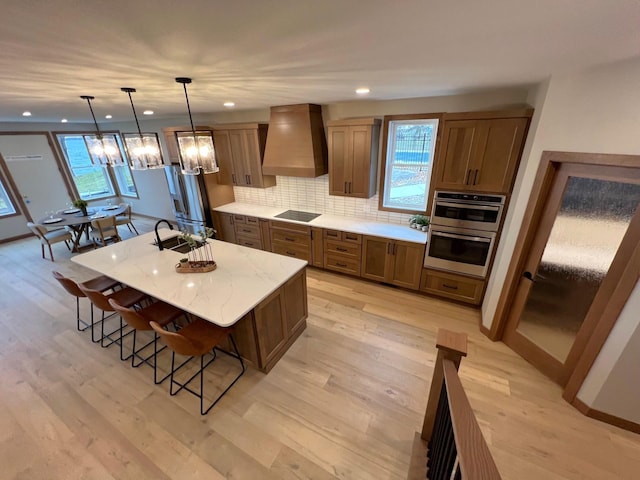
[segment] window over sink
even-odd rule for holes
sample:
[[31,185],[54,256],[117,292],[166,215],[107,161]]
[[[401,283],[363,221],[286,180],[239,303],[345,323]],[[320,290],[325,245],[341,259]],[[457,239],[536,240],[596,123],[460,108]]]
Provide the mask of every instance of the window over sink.
[[426,212],[439,122],[439,115],[401,115],[385,116],[384,122],[383,165],[381,172],[380,209],[407,213]]

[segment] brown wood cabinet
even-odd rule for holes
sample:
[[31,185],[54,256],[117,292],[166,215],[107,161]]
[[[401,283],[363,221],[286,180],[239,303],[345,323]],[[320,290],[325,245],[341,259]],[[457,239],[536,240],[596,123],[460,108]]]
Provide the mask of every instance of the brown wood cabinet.
[[263,188],[276,185],[275,176],[262,175],[262,165],[268,125],[257,124],[217,125],[213,127],[214,142],[220,169],[219,175],[221,183],[243,186]]
[[481,303],[485,284],[485,280],[473,278],[451,273],[428,269],[424,268],[422,272],[422,276],[419,290],[429,293],[477,305]]
[[316,227],[312,227],[311,230],[312,260],[311,264],[316,267],[320,268],[324,268],[324,244],[323,235],[324,229]]
[[438,158],[434,166],[433,189],[501,193],[510,193],[520,159],[532,111],[532,109],[505,112],[487,112],[456,114],[444,114],[443,132],[440,141]]
[[341,272],[353,275],[360,276],[361,270],[362,235],[334,230],[325,230],[324,241],[324,268]]
[[379,237],[364,236],[362,242],[361,277],[412,289],[419,289],[420,279],[425,250],[425,245]]
[[228,213],[213,211],[212,214],[214,223],[214,227],[218,233],[216,239],[231,243],[236,243],[235,225],[234,224],[233,215]]
[[239,245],[262,250],[263,249],[262,232],[259,218],[234,214],[233,219],[235,231],[236,243]]
[[373,118],[364,118],[360,119],[340,120],[327,122],[328,130],[329,194],[365,198],[369,198],[376,193],[377,162],[380,125],[380,120]]
[[235,325],[234,334],[241,355],[261,371],[268,372],[282,356],[306,327],[306,319],[308,315],[308,307],[306,291],[306,271],[302,270],[265,299]]
[[270,231],[272,252],[297,258],[304,260],[312,265],[311,232],[311,227],[299,224],[270,220]]

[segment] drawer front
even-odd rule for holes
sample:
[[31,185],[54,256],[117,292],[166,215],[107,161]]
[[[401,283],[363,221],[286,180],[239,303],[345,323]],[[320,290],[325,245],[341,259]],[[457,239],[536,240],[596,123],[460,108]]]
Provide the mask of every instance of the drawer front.
[[306,247],[310,247],[310,234],[307,235],[299,233],[272,229],[271,234],[272,243],[276,243],[276,242],[285,244],[296,245]]
[[236,224],[235,229],[237,236],[251,237],[255,239],[260,239],[260,229],[259,225],[241,224]]
[[248,237],[241,235],[237,235],[236,243],[239,245],[256,249],[262,249],[262,243],[260,240],[253,237]]
[[360,263],[359,259],[353,259],[338,255],[327,253],[325,256],[325,269],[333,270],[358,276],[360,276]]
[[421,290],[427,292],[470,303],[479,304],[482,299],[484,285],[484,281],[480,279],[474,279],[437,271],[427,269],[423,269],[421,281]]
[[293,223],[270,220],[271,228],[274,229],[278,229],[291,231],[298,232],[308,235],[310,235],[311,230],[309,226],[302,225]]
[[354,233],[346,232],[342,232],[342,241],[345,242],[359,244],[363,243],[362,242],[362,236],[363,235]]
[[237,215],[235,214],[232,216],[233,218],[234,223],[239,224],[237,223],[244,224],[246,223],[246,219],[247,217],[243,215]]
[[325,251],[329,254],[335,254],[355,259],[360,260],[361,253],[361,249],[360,245],[345,242],[341,242],[328,239],[325,242]]
[[335,230],[325,229],[324,234],[324,238],[329,239],[338,240],[338,241],[342,240],[342,233],[341,231]]
[[310,249],[303,246],[293,244],[291,245],[280,243],[281,242],[275,243],[275,241],[272,245],[272,252],[275,253],[292,257],[296,258],[310,262],[311,258]]
[[246,217],[246,223],[249,225],[259,225],[259,219],[255,217]]

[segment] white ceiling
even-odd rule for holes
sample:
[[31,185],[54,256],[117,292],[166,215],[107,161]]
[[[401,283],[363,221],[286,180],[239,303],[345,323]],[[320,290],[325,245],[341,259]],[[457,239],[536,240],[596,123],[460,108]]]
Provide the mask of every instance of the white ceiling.
[[[186,109],[182,87],[174,82],[176,75],[194,78],[188,93],[194,113],[225,110],[221,103],[234,100],[237,110],[293,103],[329,103],[356,99],[355,88],[365,85],[371,89],[370,99],[422,97],[536,83],[547,76],[640,55],[640,0],[187,0],[3,0],[0,9],[0,121],[91,121],[89,109],[79,95],[95,95],[93,105],[100,123],[109,112],[115,121],[133,119],[123,86],[137,88],[133,101],[139,114],[145,109],[153,109],[158,117],[185,115]],[[20,115],[25,109],[34,114],[28,120]]]

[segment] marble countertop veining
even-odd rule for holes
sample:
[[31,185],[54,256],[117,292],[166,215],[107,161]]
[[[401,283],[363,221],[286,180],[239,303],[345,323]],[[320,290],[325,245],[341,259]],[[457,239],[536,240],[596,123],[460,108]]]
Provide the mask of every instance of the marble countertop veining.
[[[72,261],[114,279],[220,326],[228,326],[233,324],[307,265],[305,261],[210,239],[213,257],[217,264],[217,270],[205,273],[176,273],[175,266],[185,254],[166,249],[160,252],[153,244],[156,235],[151,232],[121,242],[72,257]],[[159,230],[160,238],[165,239],[180,233],[164,228]]]
[[301,222],[276,218],[275,216],[289,209],[236,202],[227,204],[216,207],[212,210],[226,213],[251,216],[323,228],[332,229],[361,234],[384,237],[392,239],[424,244],[427,244],[427,233],[415,230],[406,225],[391,224],[371,221],[366,221],[351,217],[323,214],[309,222]]

